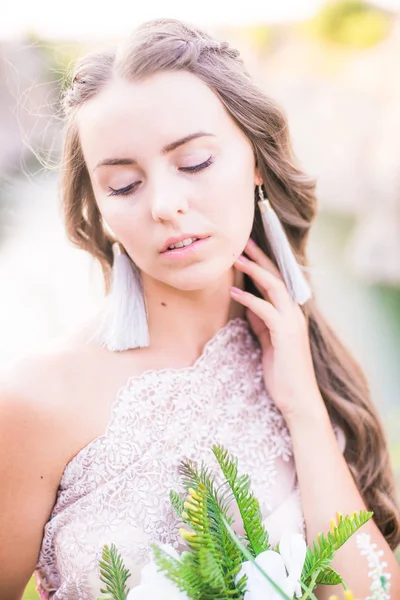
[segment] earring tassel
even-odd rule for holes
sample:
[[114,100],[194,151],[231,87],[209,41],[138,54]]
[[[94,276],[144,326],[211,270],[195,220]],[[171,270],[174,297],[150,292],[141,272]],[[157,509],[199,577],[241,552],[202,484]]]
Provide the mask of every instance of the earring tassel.
[[278,264],[282,276],[288,290],[293,300],[301,305],[312,297],[312,293],[309,285],[303,274],[299,265],[295,257],[283,227],[276,213],[267,199],[258,201],[263,223],[264,230]]
[[119,243],[113,243],[113,249],[114,259],[112,271],[111,287],[107,300],[107,304],[103,320],[97,335],[97,340],[111,351],[121,351],[138,347],[147,347],[149,343],[149,336],[146,309],[140,272]]

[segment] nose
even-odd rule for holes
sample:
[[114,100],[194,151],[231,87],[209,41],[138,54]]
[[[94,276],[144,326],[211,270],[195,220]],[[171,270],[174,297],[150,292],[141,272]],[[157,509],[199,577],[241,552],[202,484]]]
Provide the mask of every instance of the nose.
[[151,210],[152,218],[156,221],[173,221],[186,213],[188,209],[188,203],[181,189],[179,190],[166,187],[158,190],[153,194],[153,197],[151,203]]

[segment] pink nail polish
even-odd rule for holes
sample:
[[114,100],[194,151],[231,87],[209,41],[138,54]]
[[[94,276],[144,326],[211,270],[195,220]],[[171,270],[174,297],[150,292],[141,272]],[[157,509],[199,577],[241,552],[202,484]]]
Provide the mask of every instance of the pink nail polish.
[[231,286],[231,292],[234,294],[240,295],[244,293],[243,290],[240,289],[234,286]]
[[250,261],[245,257],[242,255],[241,255],[237,257],[237,260],[240,262],[246,263]]

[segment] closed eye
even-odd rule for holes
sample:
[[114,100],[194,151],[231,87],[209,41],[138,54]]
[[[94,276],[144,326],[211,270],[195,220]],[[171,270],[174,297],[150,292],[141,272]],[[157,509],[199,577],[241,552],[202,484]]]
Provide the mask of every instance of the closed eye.
[[[208,167],[213,163],[214,157],[210,156],[206,161],[198,165],[193,166],[189,167],[182,167],[178,170],[193,174],[204,169]],[[108,188],[112,191],[107,196],[121,195],[126,196],[133,192],[136,188],[139,182],[138,182],[119,189],[115,189],[110,186]]]
[[210,156],[208,160],[203,163],[199,164],[201,165],[196,165],[192,167],[188,167],[182,168],[179,170],[190,172],[196,172],[205,168],[206,168],[212,164],[213,160],[213,156]]

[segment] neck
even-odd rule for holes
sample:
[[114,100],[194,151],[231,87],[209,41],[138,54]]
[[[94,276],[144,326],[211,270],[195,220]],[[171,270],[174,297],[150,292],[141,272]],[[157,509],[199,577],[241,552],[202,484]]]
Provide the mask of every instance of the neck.
[[231,285],[244,289],[243,274],[232,267],[216,282],[204,289],[191,291],[183,291],[164,284],[143,274],[142,278],[147,307],[150,341],[152,350],[156,352],[167,352],[175,356],[179,355],[193,363],[200,354],[206,342],[215,335],[217,331],[235,317],[245,317],[245,308],[231,298],[229,290]]

